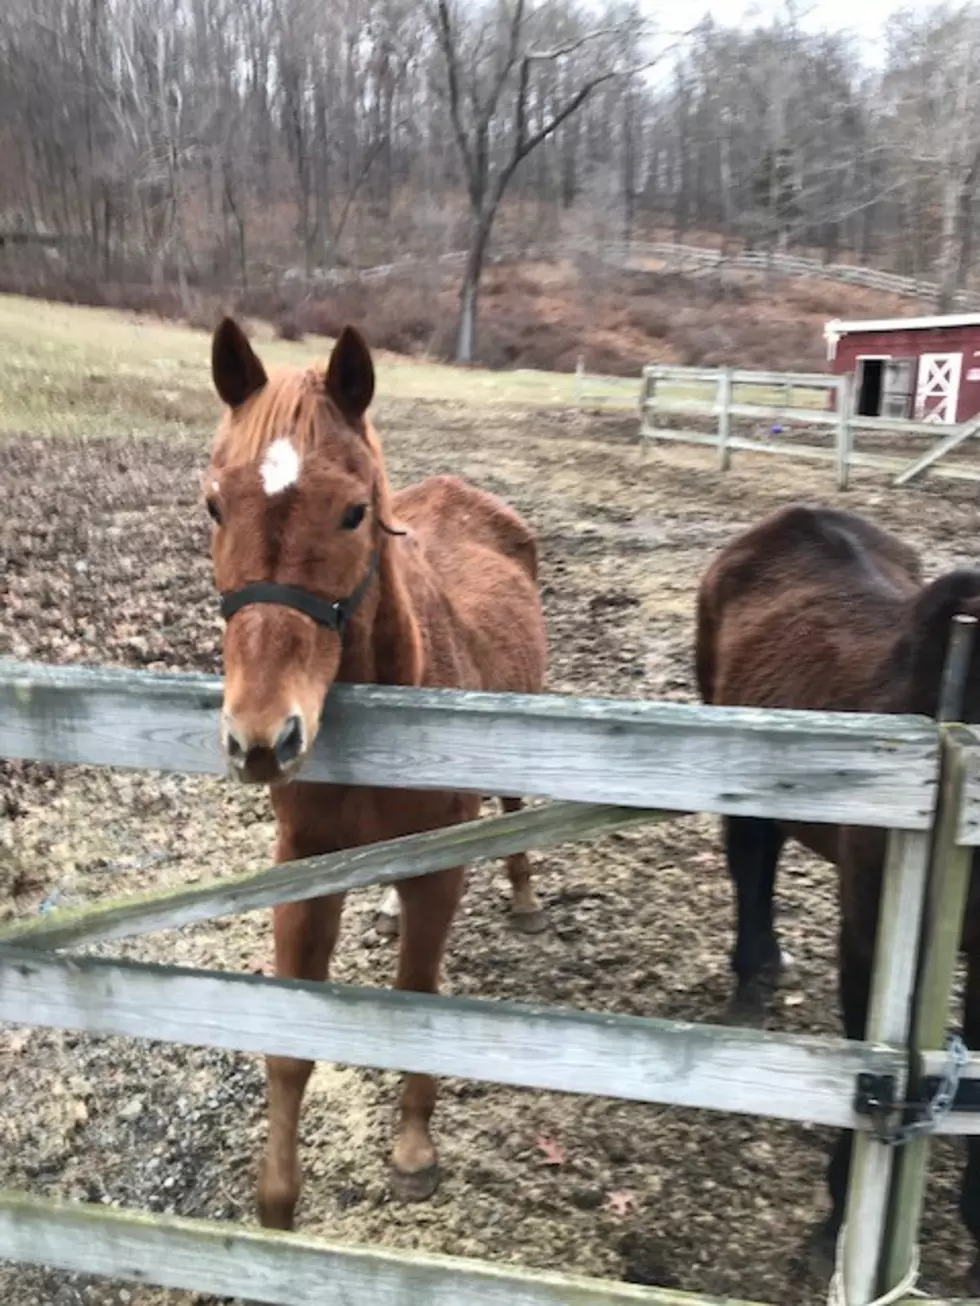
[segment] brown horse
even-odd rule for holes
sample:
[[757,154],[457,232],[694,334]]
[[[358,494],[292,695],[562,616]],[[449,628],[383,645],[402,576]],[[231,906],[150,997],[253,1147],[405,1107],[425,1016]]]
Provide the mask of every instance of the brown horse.
[[[705,572],[698,598],[696,657],[699,689],[706,704],[936,715],[952,617],[959,612],[980,616],[980,571],[955,571],[925,585],[915,551],[862,517],[842,511],[794,506],[775,513],[730,542]],[[780,970],[782,960],[773,922],[773,896],[777,863],[788,834],[840,868],[839,995],[847,1038],[862,1039],[865,1031],[885,843],[885,832],[863,828],[781,824],[767,819],[732,817],[725,819],[726,854],[737,898],[737,937],[731,962],[737,978],[736,1005],[759,1010],[765,977]],[[969,1046],[980,1049],[980,875],[974,874],[962,944],[969,960],[963,1035]],[[822,1265],[842,1222],[852,1134],[842,1133],[828,1168],[833,1211],[819,1233],[815,1250]],[[965,1223],[980,1245],[980,1140],[970,1139],[960,1205]],[[980,721],[980,649],[970,666],[963,714],[966,721]],[[980,1277],[980,1256],[972,1274]]]
[[[213,338],[212,368],[215,387],[227,407],[217,433],[205,482],[208,509],[214,521],[212,557],[225,625],[222,739],[230,770],[243,781],[269,783],[277,825],[277,860],[286,861],[468,821],[479,815],[478,794],[411,791],[411,773],[391,778],[399,787],[376,790],[295,781],[315,742],[326,695],[334,681],[521,692],[540,691],[546,670],[546,636],[538,589],[535,536],[513,511],[493,497],[449,476],[436,477],[396,494],[390,491],[379,441],[366,415],[374,390],[373,363],[360,334],[345,328],[326,366],[267,373],[238,325],[225,318]],[[296,1130],[312,1062],[271,1057],[267,1059],[269,1135],[258,1191],[259,1216],[267,1227],[291,1228],[301,1185]],[[463,867],[400,882],[401,938],[396,987],[435,993],[448,932],[462,892]],[[339,931],[343,896],[281,906],[274,915],[276,971],[282,977],[324,980]],[[437,1157],[429,1126],[436,1099],[435,1081],[412,1073],[404,1079],[393,1157],[392,1188],[402,1198],[425,1199],[438,1183]],[[526,856],[508,859],[516,920],[540,922]],[[518,810],[520,799],[506,798],[507,810]]]

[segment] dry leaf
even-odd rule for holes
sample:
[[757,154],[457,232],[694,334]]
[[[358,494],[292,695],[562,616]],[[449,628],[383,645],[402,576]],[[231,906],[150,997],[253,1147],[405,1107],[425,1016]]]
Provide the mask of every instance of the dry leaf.
[[632,1192],[625,1190],[611,1190],[607,1195],[602,1209],[618,1218],[624,1217],[637,1209],[637,1199]]
[[539,1136],[536,1140],[535,1145],[542,1158],[542,1163],[547,1166],[561,1166],[566,1161],[566,1155],[563,1146],[555,1140],[545,1136]]

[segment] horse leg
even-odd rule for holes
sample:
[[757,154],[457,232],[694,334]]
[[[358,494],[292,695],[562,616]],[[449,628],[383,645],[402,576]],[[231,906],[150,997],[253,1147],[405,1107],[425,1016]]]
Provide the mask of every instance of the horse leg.
[[[437,993],[440,969],[451,923],[462,894],[465,870],[460,867],[401,882],[402,930],[396,988],[422,993]],[[435,1192],[439,1181],[437,1153],[428,1128],[438,1094],[436,1082],[430,1075],[408,1073],[403,1082],[400,1103],[400,1114],[393,1151],[391,1180],[394,1197],[404,1201],[425,1201]]]
[[389,885],[386,889],[380,906],[376,915],[374,924],[376,932],[382,937],[392,939],[397,938],[400,932],[400,900],[397,888],[393,885]]
[[[864,1039],[870,994],[874,937],[857,941],[842,918],[839,940],[839,996],[845,1037],[857,1041]],[[833,1272],[837,1239],[844,1219],[853,1145],[853,1131],[843,1129],[837,1136],[828,1165],[826,1178],[831,1202],[831,1211],[816,1231],[811,1242],[809,1259],[811,1271],[821,1280],[829,1280]]]
[[785,836],[774,821],[765,818],[727,817],[724,822],[726,859],[736,892],[736,941],[730,960],[737,979],[736,991],[730,1006],[731,1014],[749,1023],[757,1023],[763,1014],[765,980],[770,979],[782,969],[782,959],[774,928],[773,903],[777,867]]
[[[543,932],[547,927],[548,921],[547,914],[535,893],[529,860],[525,851],[512,855],[506,859],[507,871],[512,890],[511,903],[511,922],[516,929],[523,933],[533,935]],[[506,797],[500,800],[505,813],[516,813],[522,809],[523,799]]]
[[779,859],[786,841],[786,834],[775,821],[767,821],[763,839],[763,851],[760,872],[757,925],[764,970],[777,975],[792,964],[789,954],[781,948],[775,930],[775,886]]
[[[975,1259],[968,1276],[967,1289],[971,1297],[980,1294],[980,1137],[968,1136],[966,1140],[967,1162],[961,1184],[959,1204],[961,1216],[976,1245]],[[980,1049],[980,954],[971,949],[967,955],[963,1032],[964,1041],[971,1052]]]
[[[268,1140],[258,1186],[258,1210],[261,1223],[268,1228],[287,1230],[292,1228],[301,1185],[301,1169],[298,1156],[298,1124],[303,1097],[314,1062],[270,1055],[266,1059],[268,1100]],[[283,905],[274,909],[274,930],[276,974],[282,978],[324,981],[339,932],[344,895]]]
[[[548,922],[547,915],[534,890],[530,863],[526,853],[511,854],[506,860],[507,871],[512,890],[510,911],[512,925],[520,932],[531,935],[543,932],[547,927]],[[375,918],[375,931],[384,938],[397,938],[400,932],[400,901],[397,889],[390,885],[385,893]],[[522,808],[523,800],[518,798],[501,798],[504,813],[519,812]]]

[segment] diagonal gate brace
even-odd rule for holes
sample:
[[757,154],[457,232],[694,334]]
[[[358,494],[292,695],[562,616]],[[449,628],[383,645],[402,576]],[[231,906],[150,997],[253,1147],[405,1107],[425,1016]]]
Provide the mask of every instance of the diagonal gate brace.
[[898,474],[893,483],[897,486],[904,485],[920,475],[931,466],[949,453],[970,437],[980,433],[980,416],[967,423],[958,425],[944,438],[936,442],[928,451]]

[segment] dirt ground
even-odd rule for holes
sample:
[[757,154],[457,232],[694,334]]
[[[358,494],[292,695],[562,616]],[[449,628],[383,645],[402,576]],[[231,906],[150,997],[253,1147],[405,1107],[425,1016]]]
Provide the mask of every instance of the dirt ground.
[[[306,1180],[298,1227],[334,1239],[459,1254],[796,1306],[824,1301],[822,1290],[804,1285],[797,1259],[802,1241],[827,1208],[822,1180],[829,1132],[757,1119],[445,1082],[436,1120],[445,1177],[432,1203],[408,1207],[391,1202],[385,1175],[396,1079],[389,1074],[319,1066],[301,1124]],[[723,477],[708,454],[675,446],[639,457],[633,420],[501,408],[476,414],[461,404],[401,401],[380,404],[378,418],[395,484],[451,469],[508,498],[539,530],[552,653],[550,687],[558,692],[692,701],[692,603],[701,569],[731,533],[779,505],[801,498],[859,507],[924,549],[932,572],[972,561],[977,488],[939,482],[900,492],[861,472],[846,495],[834,492],[831,467],[741,456]],[[0,453],[0,654],[48,661],[218,671],[220,630],[207,562],[207,522],[197,498],[206,434],[171,439],[5,440]],[[262,1064],[254,1057],[10,1028],[0,1031],[0,1185],[94,1202],[251,1222],[254,1169],[264,1133]],[[538,885],[551,913],[549,933],[532,941],[507,929],[502,868],[478,870],[454,928],[446,992],[703,1021],[719,1020],[728,991],[731,900],[712,820],[693,818],[535,857]],[[0,777],[0,915],[29,913],[156,885],[191,881],[266,863],[274,834],[265,795],[204,779],[11,766]],[[797,968],[772,1004],[772,1029],[836,1033],[834,873],[794,850],[785,858],[779,889],[782,932]],[[269,966],[271,929],[265,912],[114,947],[139,959],[247,971]],[[959,1150],[949,1141],[937,1145],[925,1227],[922,1284],[936,1297],[960,1291],[969,1249],[955,1210]],[[202,1298],[0,1265],[0,1299],[9,1306],[188,1303]],[[392,950],[370,928],[378,891],[351,899],[333,977],[349,983],[386,984],[393,970]]]

